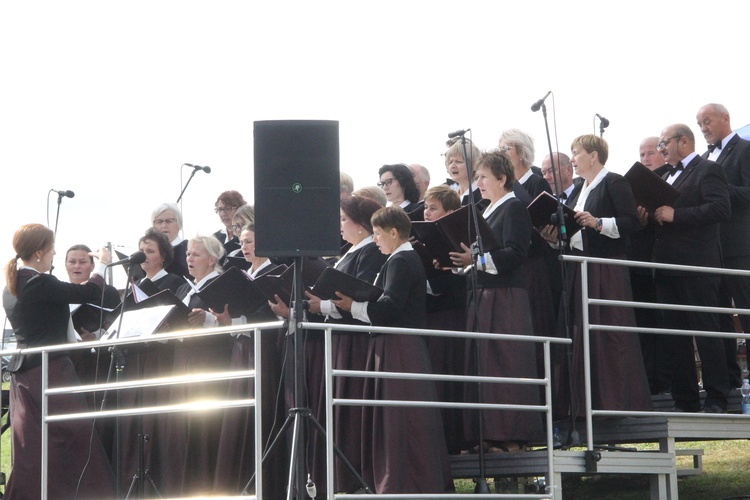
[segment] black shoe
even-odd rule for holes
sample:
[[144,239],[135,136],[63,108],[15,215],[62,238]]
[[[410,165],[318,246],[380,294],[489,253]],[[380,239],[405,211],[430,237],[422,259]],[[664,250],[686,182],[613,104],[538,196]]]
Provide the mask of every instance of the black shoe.
[[701,413],[712,414],[725,414],[727,413],[726,409],[723,408],[717,405],[711,404],[706,404],[700,411]]

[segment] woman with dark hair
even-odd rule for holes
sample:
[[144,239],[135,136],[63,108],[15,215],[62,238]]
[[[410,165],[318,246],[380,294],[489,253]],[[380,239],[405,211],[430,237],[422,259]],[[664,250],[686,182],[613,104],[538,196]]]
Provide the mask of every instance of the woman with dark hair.
[[[626,258],[629,234],[640,229],[636,206],[630,185],[625,178],[604,168],[608,155],[608,145],[603,139],[591,134],[580,136],[573,141],[571,147],[571,161],[577,174],[585,180],[576,204],[576,222],[584,228],[569,239],[570,254],[607,258]],[[592,405],[593,409],[628,411],[651,410],[652,404],[638,337],[632,333],[598,331],[590,336]],[[572,368],[575,394],[570,398],[566,376],[558,386],[557,406],[562,409],[561,415],[583,416],[584,408],[583,340],[581,313],[582,308],[580,265],[576,265],[569,271],[570,319],[573,342],[573,361]],[[628,301],[633,300],[628,267],[588,264],[588,296],[596,299]],[[589,321],[593,323],[636,327],[633,309],[628,307],[608,308],[604,320],[602,306],[589,306]],[[542,233],[549,242],[557,243],[557,230],[548,225]]]
[[[491,202],[483,214],[499,245],[485,255],[485,266],[477,271],[478,296],[470,298],[467,310],[467,331],[524,335],[533,335],[531,310],[525,286],[525,275],[523,265],[527,256],[532,228],[531,219],[524,203],[516,198],[513,191],[515,180],[513,167],[508,156],[497,150],[481,154],[477,164],[477,184],[483,197]],[[506,410],[482,411],[484,444],[479,442],[476,412],[466,412],[464,421],[465,437],[468,444],[483,445],[489,452],[504,451],[516,451],[542,432],[542,419],[540,414]],[[467,373],[484,376],[534,378],[538,377],[534,343],[470,339],[466,344],[465,354]],[[475,383],[466,383],[464,401],[496,404],[539,404],[539,392],[522,385],[498,384],[483,384],[479,392]],[[468,246],[462,244],[464,252],[450,254],[455,267],[466,268],[474,263]]]
[[[246,204],[246,202],[241,194],[238,191],[230,190],[221,193],[216,200],[214,211],[219,217],[224,227],[212,235],[224,246],[225,252],[225,256],[230,254],[240,248],[239,238],[240,234],[233,229],[233,220],[238,208]],[[223,257],[220,263],[223,263],[224,259]]]
[[[166,270],[172,262],[173,258],[173,248],[165,234],[153,228],[149,228],[139,240],[139,249],[145,253],[146,259],[140,266],[146,274],[145,278],[138,283],[149,280],[161,290],[168,289],[174,293],[185,284],[184,279],[179,276],[170,273]],[[187,276],[190,276],[188,269]]]
[[[362,411],[362,429],[361,440],[363,477],[368,484],[373,485],[377,494],[402,493],[442,493],[453,489],[440,412],[437,408],[395,407],[364,407]],[[375,245],[388,257],[374,284],[384,289],[381,297],[375,302],[353,302],[351,298],[337,292],[340,299],[332,301],[339,309],[350,312],[353,318],[372,325],[411,328],[425,328],[426,277],[421,260],[409,242],[411,223],[405,212],[396,206],[379,209],[371,218]],[[431,373],[430,363],[424,338],[411,335],[378,334],[370,337],[366,367],[367,371]],[[363,399],[435,401],[437,397],[434,382],[421,380],[365,379]]]
[[173,248],[173,257],[170,264],[165,266],[165,270],[169,273],[182,277],[191,278],[188,271],[186,259],[187,247],[187,241],[180,236],[180,232],[183,227],[183,218],[179,207],[173,203],[162,203],[152,211],[151,221],[154,229],[167,235],[168,240]]
[[407,165],[403,164],[395,164],[393,165],[384,165],[379,170],[380,181],[377,185],[383,189],[390,206],[395,206],[400,207],[407,213],[411,213],[419,208],[420,193],[414,181],[413,176]]
[[[369,219],[382,206],[369,198],[350,196],[341,198],[340,206],[341,236],[352,247],[333,266],[338,270],[372,284],[386,259],[373,241],[373,228]],[[362,449],[360,439],[362,416],[362,406],[336,406],[334,410],[334,440],[355,469],[360,470]],[[365,370],[368,348],[368,337],[359,333],[334,331],[332,345],[333,365],[335,369],[348,370]],[[309,312],[326,314],[326,322],[359,325],[366,324],[353,318],[350,313],[339,309],[329,300],[322,301],[308,292]],[[364,378],[336,378],[334,389],[334,398],[360,398],[363,392]],[[353,492],[360,487],[337,459],[335,476],[337,480],[336,491]],[[316,439],[316,458],[324,460],[325,444],[323,439]],[[324,408],[324,387],[321,383],[316,407]],[[323,377],[322,364],[317,363],[321,369],[319,375]]]
[[[50,346],[75,341],[68,304],[96,302],[104,285],[104,266],[111,261],[107,249],[100,249],[94,255],[101,261],[85,284],[63,283],[49,273],[55,253],[53,231],[41,224],[27,224],[18,229],[12,238],[16,256],[7,263],[5,271],[8,290],[17,300],[13,309],[7,311],[19,348]],[[48,451],[48,482],[50,495],[60,498],[109,498],[115,496],[115,478],[98,434],[92,431],[92,423],[88,420],[73,420],[49,424]],[[12,437],[13,466],[5,491],[7,498],[41,498],[41,479],[42,371],[40,354],[14,355],[8,368],[12,373],[10,392],[10,413]],[[51,387],[75,386],[81,384],[68,352],[58,352],[49,355],[48,378]],[[85,394],[56,395],[49,399],[49,415],[90,411]]]

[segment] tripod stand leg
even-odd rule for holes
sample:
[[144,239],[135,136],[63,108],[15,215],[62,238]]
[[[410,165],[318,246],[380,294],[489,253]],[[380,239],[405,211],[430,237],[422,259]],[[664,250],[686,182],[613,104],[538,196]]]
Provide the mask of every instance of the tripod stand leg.
[[301,449],[304,453],[304,448],[298,445],[301,437],[301,421],[299,413],[295,413],[294,420],[294,426],[292,444],[292,451],[290,461],[289,477],[287,495],[287,500],[292,500],[294,490],[299,492],[303,491],[297,483],[301,480],[300,474],[296,474],[300,458],[296,450]]
[[[290,413],[286,419],[282,426],[271,443],[267,450],[264,452],[261,463],[264,465],[269,457],[271,453],[275,448],[281,438],[285,433],[294,420],[294,419]],[[243,495],[249,494],[249,489],[255,481],[255,473],[253,473],[248,482],[243,489],[241,493]]]
[[[342,462],[348,471],[365,491],[367,494],[372,493],[372,491],[365,481],[337,445],[334,442],[334,452]],[[325,438],[326,434],[325,430],[319,422],[310,414],[307,417],[308,419],[319,433]],[[329,488],[333,488],[333,485],[328,485]]]

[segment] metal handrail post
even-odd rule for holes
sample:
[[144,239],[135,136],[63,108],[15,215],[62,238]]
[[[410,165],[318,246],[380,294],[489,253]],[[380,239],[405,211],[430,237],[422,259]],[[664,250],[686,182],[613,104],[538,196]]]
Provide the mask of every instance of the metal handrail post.
[[[583,341],[584,367],[585,412],[587,432],[587,450],[593,451],[593,418],[592,414],[591,379],[590,368],[591,370],[590,349],[589,312],[588,275],[588,261],[583,261],[581,265],[582,320],[581,324]],[[573,369],[573,366],[568,369]]]
[[548,492],[553,493],[557,486],[554,480],[554,436],[552,408],[551,366],[551,346],[549,342],[543,343],[544,355],[544,370],[546,382],[545,384],[546,412],[545,417],[546,417],[548,461]]
[[47,420],[49,409],[47,390],[48,389],[49,361],[49,353],[45,351],[42,354],[42,381],[41,392],[42,396],[41,409],[42,416],[41,443],[42,450],[41,457],[41,500],[47,500],[48,472],[48,448],[49,432]]
[[332,346],[332,329],[329,327],[324,330],[324,345],[325,381],[326,439],[326,495],[328,500],[333,500],[335,496],[334,477],[334,435],[333,424],[334,420],[333,411],[333,379]]
[[262,468],[263,446],[262,406],[261,371],[262,367],[261,344],[261,340],[262,330],[255,328],[253,333],[254,363],[254,378],[253,382],[255,403],[253,408],[255,431],[255,492],[256,498],[262,500],[263,496],[263,483]]

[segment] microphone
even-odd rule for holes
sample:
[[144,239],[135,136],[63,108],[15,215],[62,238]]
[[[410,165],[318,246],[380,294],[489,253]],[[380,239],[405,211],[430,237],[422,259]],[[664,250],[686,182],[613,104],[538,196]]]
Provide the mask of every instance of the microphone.
[[211,168],[208,166],[203,166],[195,165],[188,163],[183,164],[196,170],[201,170],[208,174],[211,172]]
[[546,99],[552,92],[553,91],[548,91],[543,98],[540,99],[531,106],[531,112],[535,112],[539,110]]
[[136,251],[127,258],[108,264],[106,267],[121,265],[125,264],[136,265],[143,263],[146,259],[146,254],[142,251]]
[[600,119],[600,128],[602,129],[607,128],[610,124],[609,120],[602,116],[598,114],[594,115]]
[[54,189],[50,191],[52,191],[56,192],[60,197],[65,197],[72,198],[76,195],[73,191],[69,190],[54,190]]
[[453,138],[465,135],[466,133],[467,132],[471,130],[472,129],[461,129],[463,130],[458,130],[450,133],[448,134],[448,138]]

